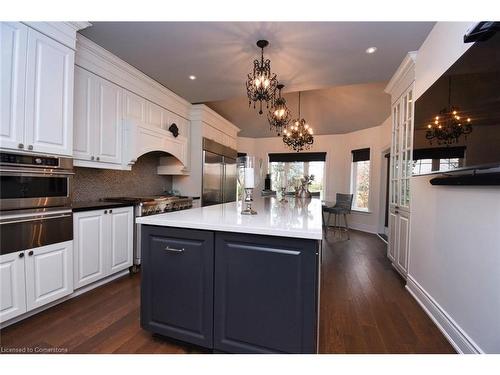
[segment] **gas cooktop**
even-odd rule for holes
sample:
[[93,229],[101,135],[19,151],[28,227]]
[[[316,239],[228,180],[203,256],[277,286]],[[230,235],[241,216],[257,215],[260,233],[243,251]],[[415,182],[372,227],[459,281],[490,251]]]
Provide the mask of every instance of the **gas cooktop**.
[[136,209],[135,216],[143,216],[187,209],[192,207],[192,198],[186,196],[164,195],[159,195],[155,196],[142,196],[120,197],[114,197],[106,198],[107,201],[129,202],[134,203]]

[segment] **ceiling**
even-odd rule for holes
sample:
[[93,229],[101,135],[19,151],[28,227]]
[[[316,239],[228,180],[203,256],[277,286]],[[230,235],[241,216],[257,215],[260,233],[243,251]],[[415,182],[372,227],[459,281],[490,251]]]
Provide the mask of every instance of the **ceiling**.
[[[317,134],[339,134],[380,125],[390,114],[390,98],[382,90],[403,59],[407,52],[418,49],[432,28],[434,22],[96,22],[81,33],[192,103],[205,103],[242,129],[239,136],[256,137],[272,136],[265,114],[260,116],[257,110],[249,109],[246,95],[245,80],[260,52],[255,44],[258,39],[268,39],[271,45],[265,49],[265,56],[272,60],[272,70],[286,86],[283,90],[293,117],[297,116],[297,91],[303,91],[301,112]],[[371,46],[377,47],[376,53],[368,54],[364,51]],[[196,80],[189,80],[190,75],[196,76]]]
[[[278,74],[279,80],[287,85],[284,91],[310,90],[342,85],[387,81],[395,71],[407,52],[418,49],[433,26],[434,22],[97,22],[80,33],[137,68],[192,103],[209,102],[246,96],[245,78],[252,68],[252,62],[259,54],[259,50],[255,44],[258,39],[268,39],[271,45],[265,50],[265,56],[271,58],[273,71]],[[364,52],[370,45],[378,48],[376,53],[369,55]],[[198,78],[193,81],[189,79],[188,75],[194,75]]]
[[[383,92],[387,82],[379,82],[335,87],[301,92],[301,115],[313,128],[315,134],[334,134],[345,133],[380,125],[390,114],[390,96]],[[267,111],[262,115],[258,115],[258,109],[249,108],[248,99],[243,97],[228,100],[205,103],[210,107],[242,129],[239,136],[260,138],[277,135],[271,131],[267,119]],[[293,118],[298,117],[298,93],[288,93],[284,95]]]

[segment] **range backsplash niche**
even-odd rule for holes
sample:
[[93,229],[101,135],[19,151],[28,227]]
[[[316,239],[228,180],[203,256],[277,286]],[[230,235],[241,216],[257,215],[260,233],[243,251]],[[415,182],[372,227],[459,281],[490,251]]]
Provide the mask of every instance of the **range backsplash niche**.
[[164,193],[172,188],[172,176],[157,175],[157,167],[159,163],[159,157],[164,156],[162,152],[152,152],[139,157],[137,161],[133,166],[131,171],[114,170],[76,167],[74,169],[75,174],[73,179],[72,192],[72,199],[74,202],[89,201],[94,201],[103,198],[126,196],[139,196],[156,195]]

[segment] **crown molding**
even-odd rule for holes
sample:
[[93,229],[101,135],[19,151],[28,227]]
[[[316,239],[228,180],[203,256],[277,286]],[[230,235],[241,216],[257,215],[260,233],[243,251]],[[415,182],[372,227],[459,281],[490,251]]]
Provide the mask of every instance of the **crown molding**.
[[77,31],[85,28],[91,25],[89,22],[81,21],[83,22],[22,22],[30,27],[47,36],[61,43],[74,50],[76,49],[76,37]]
[[71,21],[69,22],[65,22],[67,25],[71,27],[76,31],[82,30],[91,26],[93,25],[89,22],[85,21]]
[[413,74],[412,79],[414,81],[414,70],[415,64],[417,57],[417,51],[413,51],[407,53],[407,54],[398,68],[387,85],[384,91],[389,94],[393,94],[396,87],[400,84],[402,80],[407,79],[408,74]]
[[191,121],[201,121],[215,128],[223,131],[224,133],[237,135],[237,133],[242,130],[236,126],[228,120],[207,106],[203,104],[197,104],[193,106],[192,104],[190,117]]
[[167,88],[97,44],[80,34],[77,34],[75,64],[140,96],[186,119],[189,119],[189,110],[192,104]]

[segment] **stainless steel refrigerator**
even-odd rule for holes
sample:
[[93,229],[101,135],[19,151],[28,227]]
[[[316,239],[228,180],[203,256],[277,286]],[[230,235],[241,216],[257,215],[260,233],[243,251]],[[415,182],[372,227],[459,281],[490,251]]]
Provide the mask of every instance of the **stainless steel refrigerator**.
[[204,138],[203,141],[203,166],[202,189],[202,206],[206,206],[224,203],[236,201],[237,191],[237,172],[236,163],[237,151],[214,141]]

